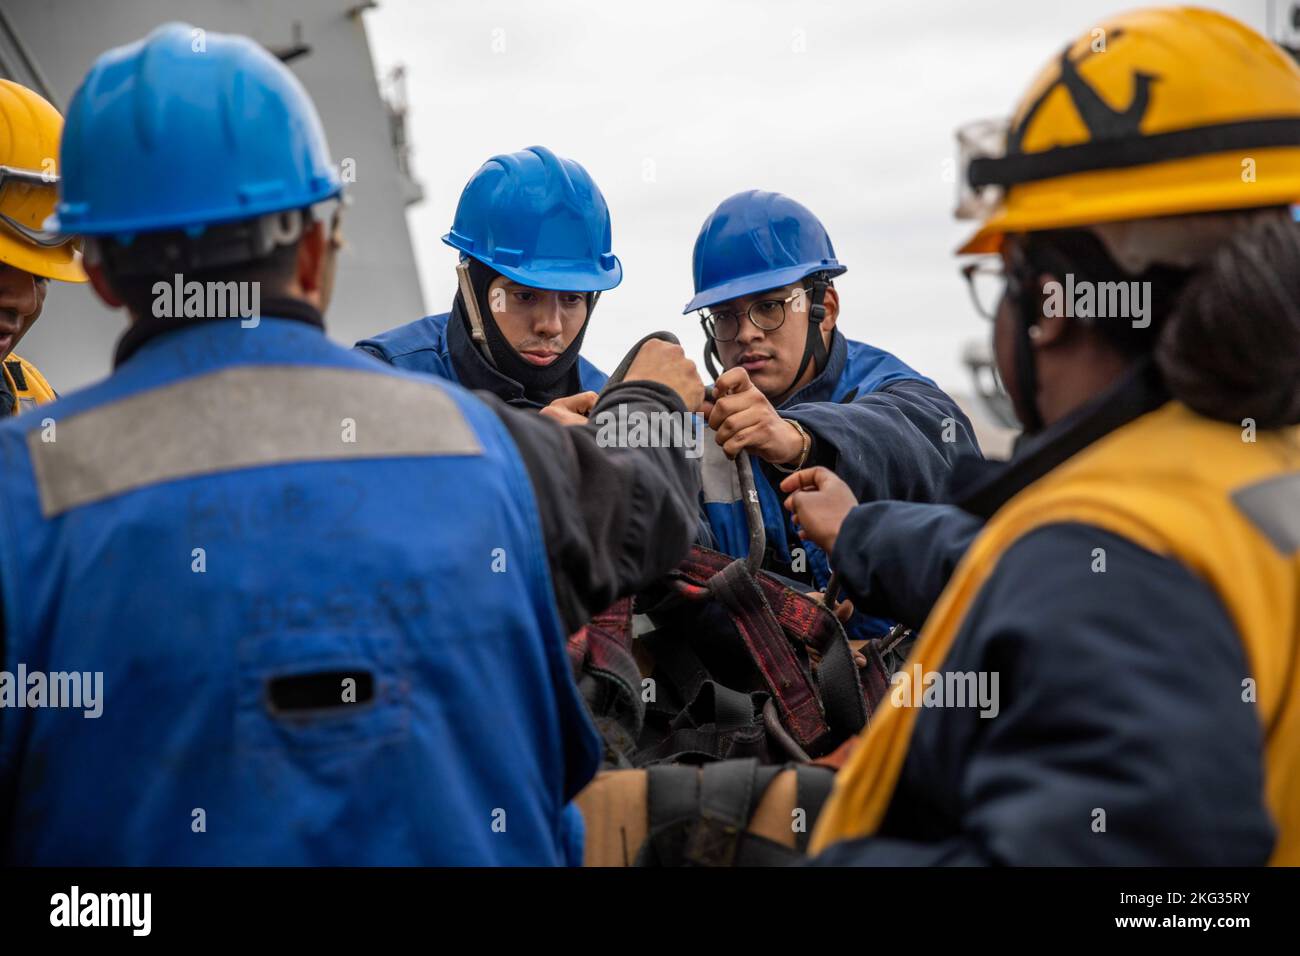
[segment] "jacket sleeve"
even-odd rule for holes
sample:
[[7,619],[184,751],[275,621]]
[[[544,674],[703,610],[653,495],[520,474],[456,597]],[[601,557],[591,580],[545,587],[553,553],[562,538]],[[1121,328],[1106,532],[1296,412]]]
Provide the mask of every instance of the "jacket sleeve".
[[[1040,528],[1010,548],[976,599],[942,669],[999,673],[998,711],[987,719],[968,707],[927,708],[919,711],[900,783],[879,835],[830,847],[819,860],[823,863],[901,865],[943,862],[1051,865],[1259,865],[1267,861],[1276,835],[1263,798],[1263,735],[1255,705],[1243,699],[1243,681],[1250,675],[1238,635],[1214,592],[1180,564],[1099,529],[1077,523]],[[1106,570],[1097,570],[1100,547]]]
[[[685,556],[698,530],[699,462],[687,457],[682,447],[600,447],[595,425],[564,427],[532,411],[513,409],[487,393],[476,393],[493,406],[516,442],[536,494],[558,608],[565,626],[571,633],[620,597],[641,590],[675,567]],[[626,382],[607,389],[591,413],[593,421],[600,412],[624,404],[632,412],[687,414],[680,397],[663,385],[645,382]]]
[[895,501],[876,501],[856,506],[845,519],[836,540],[831,564],[839,573],[845,590],[860,611],[917,628],[921,627],[956,566],[983,524],[980,519],[953,505]]
[[911,379],[896,382],[846,403],[824,402],[808,403],[781,410],[781,416],[795,420],[814,435],[813,464],[827,466],[848,483],[860,502],[889,499],[916,501],[940,501],[951,465],[960,454],[980,454],[971,424],[955,402],[941,390],[926,382]]

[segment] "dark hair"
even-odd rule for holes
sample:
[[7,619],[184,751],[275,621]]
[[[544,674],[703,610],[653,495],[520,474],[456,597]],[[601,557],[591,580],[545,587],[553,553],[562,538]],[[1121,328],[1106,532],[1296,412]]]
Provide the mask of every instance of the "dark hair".
[[1300,424],[1300,225],[1287,215],[1281,214],[1249,225],[1218,249],[1187,287],[1161,338],[1156,353],[1157,363],[1172,394],[1201,415],[1237,424],[1251,418],[1260,430]]
[[255,218],[209,225],[196,235],[183,230],[168,230],[143,233],[124,243],[111,238],[95,240],[87,250],[101,265],[105,278],[130,310],[138,316],[150,315],[155,297],[153,290],[157,282],[171,283],[178,272],[186,282],[215,283],[259,283],[267,297],[284,294],[291,283],[303,235],[317,222],[315,208],[285,210]]
[[263,299],[285,293],[292,280],[297,259],[298,243],[275,247],[267,256],[250,261],[209,269],[195,269],[180,262],[166,272],[158,271],[148,272],[119,266],[120,247],[110,241],[101,242],[104,275],[118,296],[134,315],[143,317],[151,315],[155,298],[154,287],[159,282],[171,283],[176,272],[182,273],[185,281],[210,282],[255,282],[261,285]]
[[1106,283],[1147,283],[1150,291],[1150,324],[1138,328],[1126,317],[1101,318],[1088,321],[1086,325],[1123,356],[1134,358],[1151,354],[1159,339],[1160,333],[1194,271],[1162,265],[1153,265],[1137,276],[1125,270],[1113,259],[1101,239],[1092,231],[1085,229],[1065,229],[1028,233],[1025,238],[1024,248],[1026,263],[1034,274],[1021,278],[1030,288],[1037,287],[1039,274],[1050,274],[1063,281],[1067,272],[1074,274],[1076,282],[1086,281],[1098,285]]

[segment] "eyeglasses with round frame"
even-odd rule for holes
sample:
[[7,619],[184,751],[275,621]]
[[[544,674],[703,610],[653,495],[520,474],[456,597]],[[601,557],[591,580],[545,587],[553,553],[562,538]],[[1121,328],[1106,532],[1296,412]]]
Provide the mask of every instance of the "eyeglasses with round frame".
[[[794,302],[805,302],[810,294],[808,289],[802,287],[790,296],[783,299],[763,299],[755,301],[744,312],[751,323],[764,332],[771,332],[780,328],[787,319],[787,306]],[[736,338],[740,330],[739,313],[735,310],[725,309],[701,314],[701,323],[706,334],[716,342],[729,342]],[[806,305],[803,309],[795,308],[796,315],[807,311]]]
[[1008,278],[1001,258],[997,256],[988,256],[964,264],[960,270],[976,310],[982,317],[991,321],[995,319],[1002,299],[1006,292]]

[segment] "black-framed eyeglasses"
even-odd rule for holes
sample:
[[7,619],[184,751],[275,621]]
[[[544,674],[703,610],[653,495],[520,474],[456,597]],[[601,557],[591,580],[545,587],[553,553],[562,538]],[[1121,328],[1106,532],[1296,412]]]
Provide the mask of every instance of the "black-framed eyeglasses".
[[1001,258],[997,256],[991,256],[967,263],[961,267],[960,271],[966,283],[973,303],[981,316],[989,320],[995,320],[999,307],[1008,287],[1008,277]]
[[[801,288],[785,299],[762,299],[751,304],[744,313],[755,326],[765,332],[775,331],[783,325],[787,317],[787,308],[792,303],[796,303],[792,308],[798,314],[808,311],[806,303],[810,295],[807,289]],[[717,342],[729,342],[736,338],[740,330],[741,313],[735,310],[724,309],[701,315],[701,323],[707,335]]]
[[[0,201],[4,200],[4,194],[13,190],[47,190],[56,198],[59,181],[59,176],[39,171],[0,165]],[[29,226],[0,211],[0,224],[29,242],[44,248],[54,248],[73,241],[75,237],[71,235]]]

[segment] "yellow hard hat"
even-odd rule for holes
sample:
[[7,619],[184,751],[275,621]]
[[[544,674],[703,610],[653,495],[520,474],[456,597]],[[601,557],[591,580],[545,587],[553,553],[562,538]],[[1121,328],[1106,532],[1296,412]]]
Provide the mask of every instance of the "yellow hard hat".
[[44,229],[45,220],[53,213],[57,198],[59,141],[63,123],[60,113],[38,93],[11,81],[0,79],[0,262],[30,273],[52,279],[76,282],[87,281],[75,243],[66,237],[51,234]]
[[1021,101],[1009,125],[990,137],[991,126],[982,126],[983,145],[967,137],[963,187],[969,191],[957,214],[985,220],[958,253],[995,253],[1005,234],[1183,214],[1290,204],[1300,201],[1300,66],[1276,44],[1234,19],[1213,11],[1183,7],[1143,9],[1107,19],[1065,48],[1037,77]]

